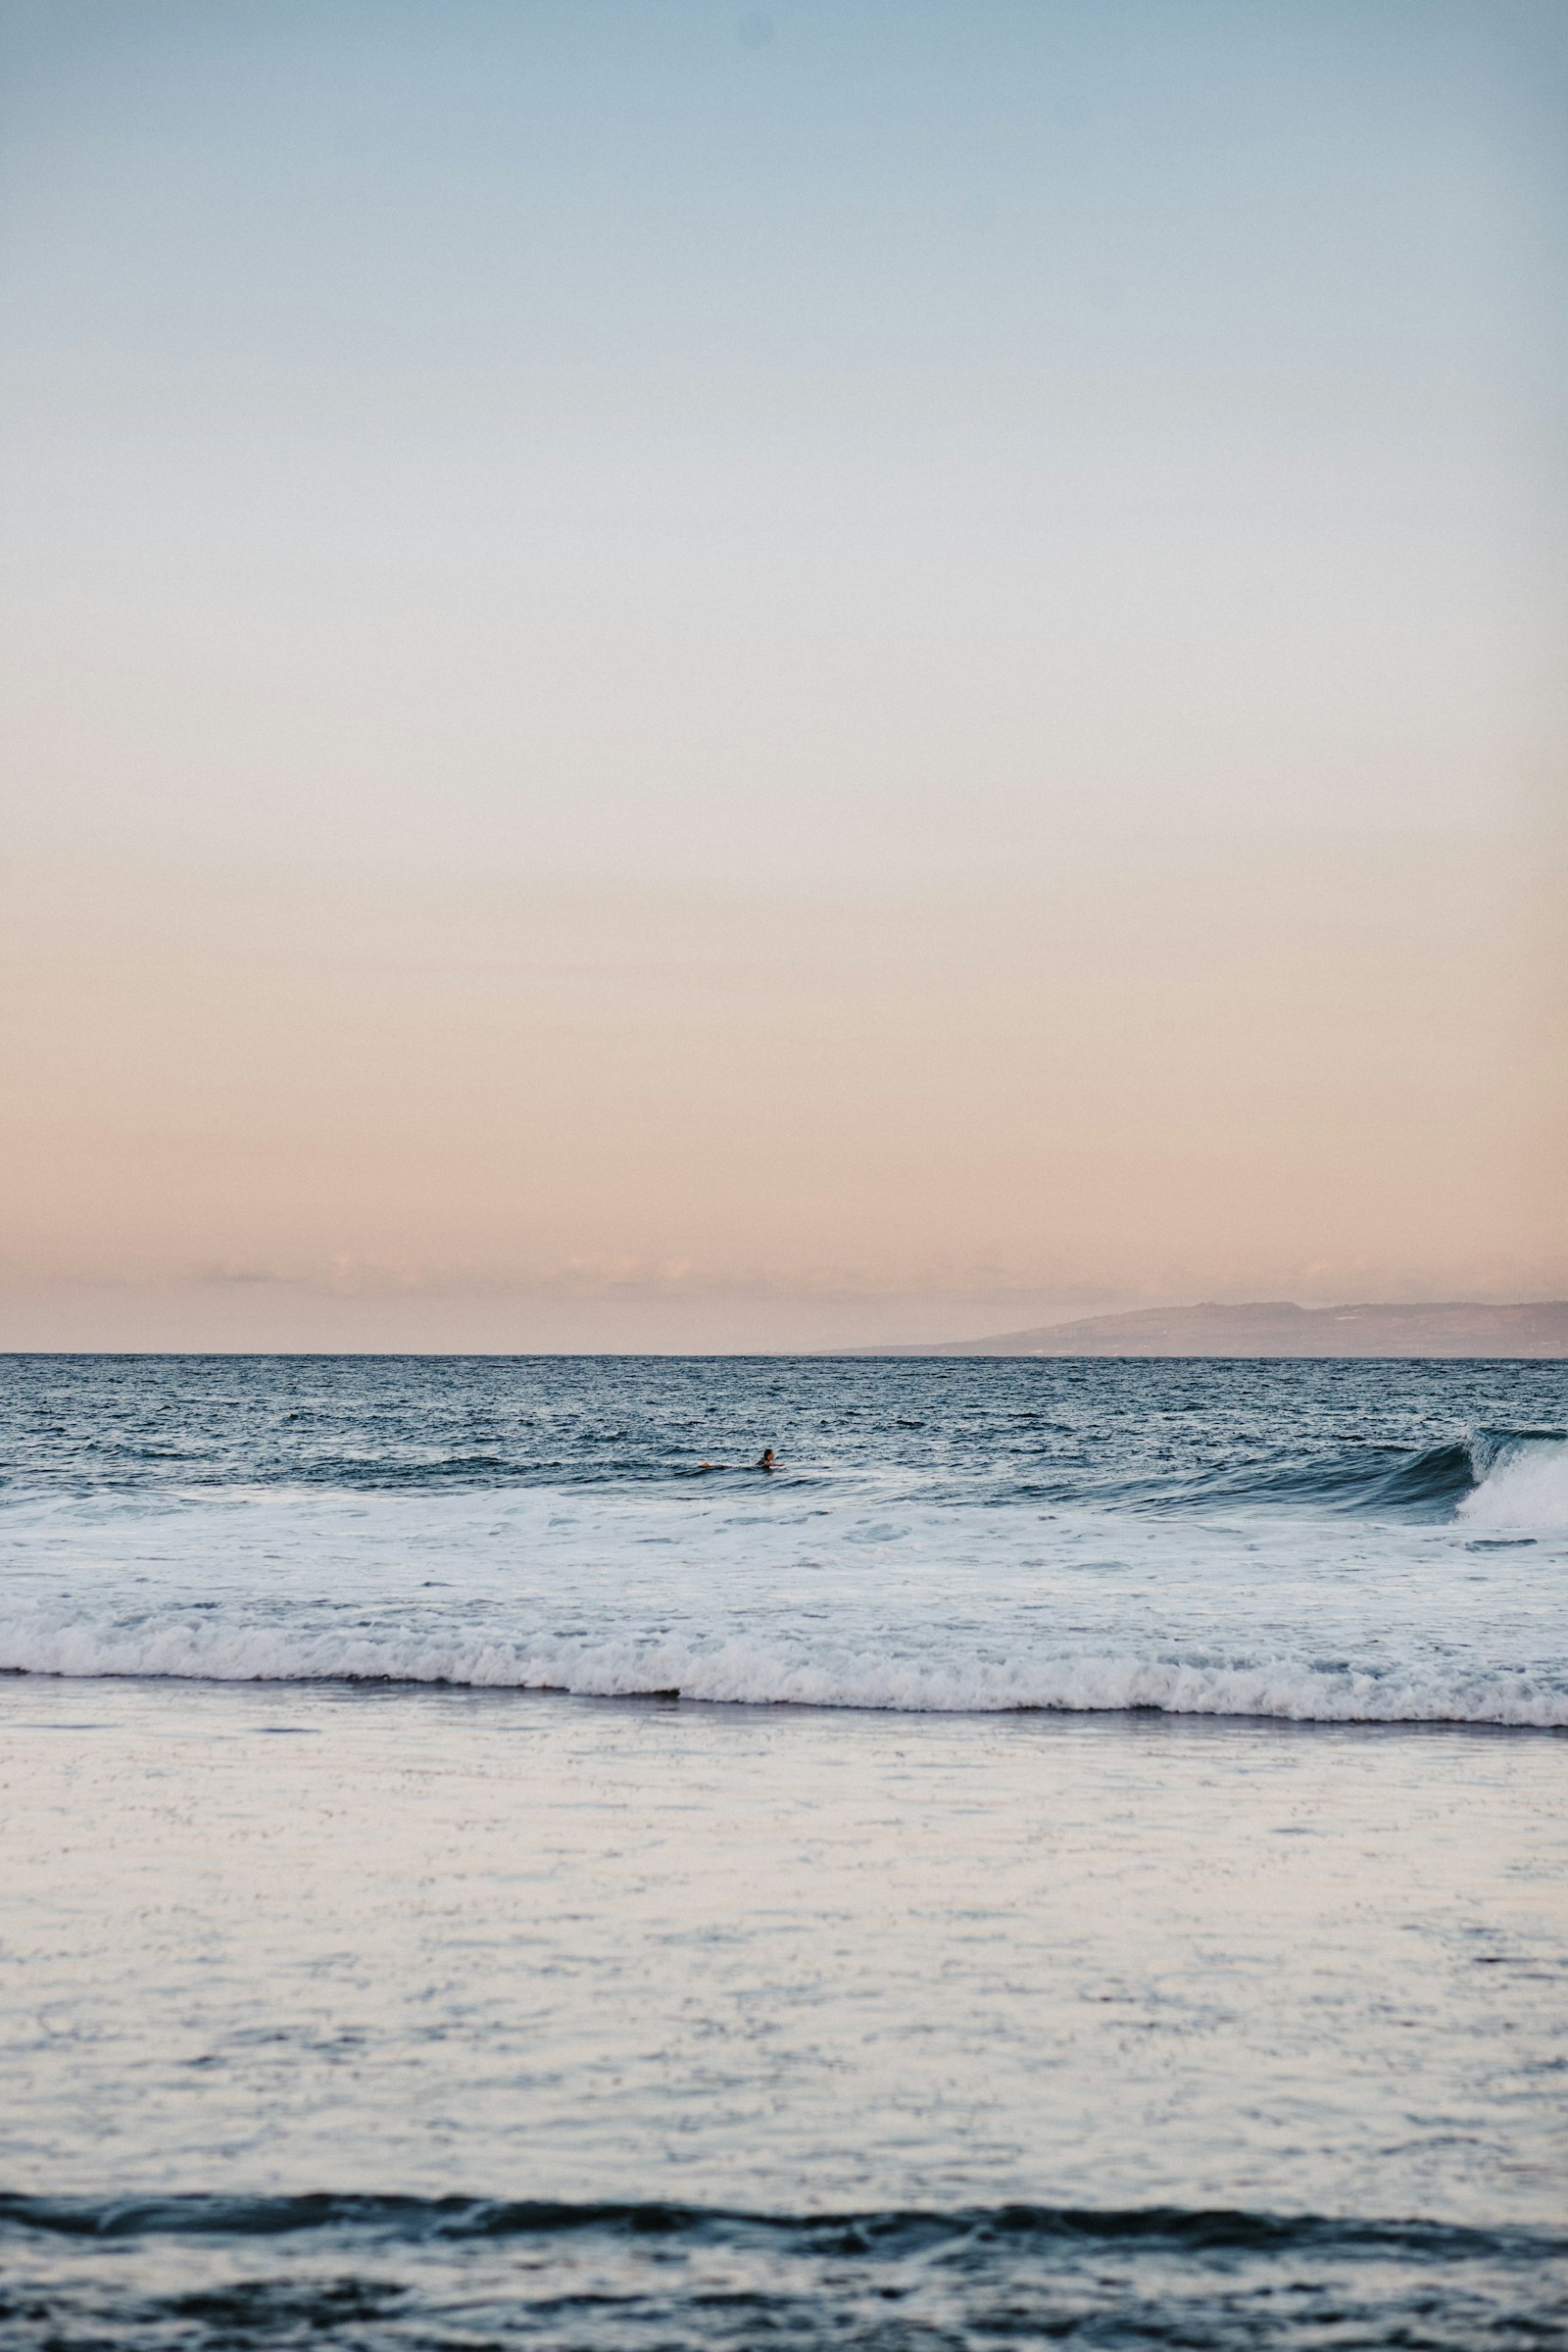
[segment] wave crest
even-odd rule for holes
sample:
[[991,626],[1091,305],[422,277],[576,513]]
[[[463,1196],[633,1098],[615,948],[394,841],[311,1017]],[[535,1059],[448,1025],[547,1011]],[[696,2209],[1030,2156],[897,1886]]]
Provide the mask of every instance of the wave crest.
[[456,1640],[394,1632],[302,1634],[273,1628],[206,1629],[185,1620],[133,1629],[109,1623],[0,1623],[0,1670],[45,1676],[276,1683],[370,1683],[560,1693],[596,1698],[683,1698],[702,1702],[907,1713],[1153,1713],[1331,1723],[1444,1723],[1568,1729],[1568,1687],[1524,1673],[1383,1667],[1289,1658],[1186,1659],[1152,1653],[1023,1651],[1004,1659],[976,1654],[918,1659],[888,1650],[825,1651],[751,1639],[620,1638],[524,1642]]
[[1468,1524],[1496,1528],[1548,1531],[1568,1529],[1568,1439],[1557,1433],[1541,1432],[1500,1436],[1487,1441],[1473,1488],[1457,1504],[1457,1516]]
[[1568,1441],[1561,1432],[1482,1429],[1468,1436],[1421,1447],[1345,1440],[1338,1448],[1310,1455],[1225,1464],[1176,1483],[1145,1481],[1127,1494],[1140,1507],[1188,1509],[1240,1505],[1439,1521],[1457,1516],[1483,1518],[1505,1505],[1521,1524],[1531,1516],[1544,1527],[1568,1526]]

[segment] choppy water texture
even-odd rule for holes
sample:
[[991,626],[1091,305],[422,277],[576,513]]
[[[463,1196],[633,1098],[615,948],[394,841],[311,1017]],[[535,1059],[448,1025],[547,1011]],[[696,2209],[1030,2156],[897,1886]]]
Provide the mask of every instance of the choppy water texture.
[[2,1821],[0,2340],[29,2346],[865,2344],[1533,2345],[1568,2342],[1568,1378],[1562,1365],[32,1359],[0,1363],[0,1817]]
[[[1568,2236],[1277,2222],[1235,2214],[1053,2212],[1024,2207],[944,2216],[891,2213],[809,2219],[716,2214],[662,2206],[590,2207],[312,2199],[239,2206],[214,2201],[108,2213],[0,2203],[0,2240],[23,2244],[41,2276],[0,2306],[25,2339],[47,2310],[57,2343],[109,2341],[158,2352],[173,2345],[306,2343],[330,2336],[372,2348],[589,2343],[638,2352],[693,2342],[728,2346],[829,2341],[902,2352],[951,2345],[1062,2342],[1099,2346],[1393,2345],[1474,2352],[1483,2344],[1548,2344],[1568,2313]],[[178,2244],[190,2267],[177,2291],[157,2282],[169,2246]]]

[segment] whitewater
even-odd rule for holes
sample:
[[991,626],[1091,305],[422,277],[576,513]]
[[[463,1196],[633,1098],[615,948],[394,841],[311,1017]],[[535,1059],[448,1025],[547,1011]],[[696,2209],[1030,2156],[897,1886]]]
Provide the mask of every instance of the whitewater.
[[[428,1686],[906,1712],[1139,1710],[1332,1723],[1444,1723],[1568,1729],[1568,1402],[1561,1366],[496,1361],[11,1359],[5,1392],[0,1669],[13,1674]],[[767,1442],[785,1463],[771,1478],[745,1466]]]

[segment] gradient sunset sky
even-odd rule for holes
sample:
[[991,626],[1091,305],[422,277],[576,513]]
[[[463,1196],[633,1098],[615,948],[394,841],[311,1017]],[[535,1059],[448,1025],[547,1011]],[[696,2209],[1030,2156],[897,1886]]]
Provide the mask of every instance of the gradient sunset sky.
[[5,381],[5,1184],[0,1346],[775,1347],[956,1336],[1152,1299],[1523,1298],[1568,1295],[1563,1173],[1568,10],[1548,0],[770,0],[764,10],[678,0],[11,0],[0,54],[0,320]]

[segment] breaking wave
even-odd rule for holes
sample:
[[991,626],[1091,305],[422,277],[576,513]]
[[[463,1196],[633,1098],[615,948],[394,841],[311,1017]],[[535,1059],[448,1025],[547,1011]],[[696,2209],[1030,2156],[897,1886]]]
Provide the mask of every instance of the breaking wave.
[[1280,1452],[1261,1460],[1226,1463],[1176,1481],[1144,1480],[1130,1497],[1146,1508],[1211,1508],[1217,1504],[1315,1510],[1434,1521],[1456,1517],[1492,1523],[1568,1526],[1568,1441],[1560,1431],[1486,1431],[1425,1447],[1348,1441],[1304,1457]]
[[1568,1439],[1558,1432],[1508,1435],[1486,1441],[1480,1471],[1468,1492],[1458,1501],[1456,1515],[1467,1523],[1479,1526],[1548,1531],[1568,1529]]
[[1448,1723],[1555,1730],[1568,1728],[1568,1683],[1523,1672],[1271,1658],[1196,1658],[1022,1647],[1003,1658],[970,1652],[940,1657],[737,1637],[715,1642],[679,1637],[466,1641],[393,1630],[312,1634],[274,1627],[209,1628],[184,1619],[133,1630],[108,1623],[0,1623],[0,1670],[63,1677],[165,1678],[231,1683],[378,1684],[560,1693],[592,1698],[656,1699],[904,1713],[1152,1713],[1347,1724]]

